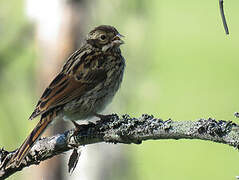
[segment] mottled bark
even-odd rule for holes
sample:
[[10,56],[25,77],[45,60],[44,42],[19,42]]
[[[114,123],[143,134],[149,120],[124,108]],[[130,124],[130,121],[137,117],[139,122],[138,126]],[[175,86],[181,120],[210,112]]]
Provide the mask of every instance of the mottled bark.
[[60,134],[51,137],[40,139],[34,146],[20,167],[12,167],[8,169],[4,169],[4,166],[12,155],[14,153],[1,149],[0,152],[0,179],[4,179],[18,171],[33,164],[39,164],[40,162],[79,146],[102,142],[132,144],[130,143],[139,144],[144,140],[175,139],[175,140],[182,139],[196,139],[207,140],[227,144],[236,148],[238,148],[239,142],[239,126],[231,121],[227,121],[221,120],[217,121],[213,119],[201,119],[197,121],[174,121],[170,119],[165,121],[148,115],[143,115],[139,118],[133,118],[128,115],[123,115],[121,118],[116,115],[111,115],[106,121],[99,121],[95,124],[91,123],[87,125],[81,125],[80,129],[76,134],[75,130],[70,130]]

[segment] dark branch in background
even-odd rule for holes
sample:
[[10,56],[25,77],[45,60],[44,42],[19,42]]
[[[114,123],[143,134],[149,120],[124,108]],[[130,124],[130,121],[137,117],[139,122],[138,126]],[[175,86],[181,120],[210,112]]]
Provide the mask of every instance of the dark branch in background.
[[[40,162],[67,151],[71,149],[76,149],[77,146],[103,142],[120,143],[129,144],[133,143],[138,144],[145,140],[162,139],[196,139],[207,140],[230,145],[238,149],[239,145],[239,126],[231,121],[225,121],[221,120],[217,121],[213,119],[201,119],[197,121],[173,121],[170,119],[165,121],[148,115],[143,115],[139,118],[132,118],[128,115],[125,115],[120,118],[116,115],[111,115],[107,121],[100,121],[95,124],[81,125],[79,130],[77,133],[73,130],[66,131],[65,133],[50,137],[41,139],[35,144],[23,162],[19,167],[11,167],[5,170],[5,166],[9,160],[13,153],[2,149],[0,149],[0,179],[4,179],[18,171],[33,164],[39,164]],[[71,157],[76,157],[79,155],[77,153]]]
[[226,34],[229,35],[229,32],[226,20],[224,12],[223,3],[224,3],[223,0],[219,0],[219,4],[221,16],[224,28]]

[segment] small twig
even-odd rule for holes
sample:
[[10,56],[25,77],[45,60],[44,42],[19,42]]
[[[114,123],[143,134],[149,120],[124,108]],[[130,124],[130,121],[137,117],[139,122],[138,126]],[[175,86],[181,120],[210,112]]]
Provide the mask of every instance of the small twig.
[[229,32],[226,20],[224,12],[223,4],[223,0],[219,0],[219,4],[221,16],[223,24],[225,31],[226,34],[229,35]]

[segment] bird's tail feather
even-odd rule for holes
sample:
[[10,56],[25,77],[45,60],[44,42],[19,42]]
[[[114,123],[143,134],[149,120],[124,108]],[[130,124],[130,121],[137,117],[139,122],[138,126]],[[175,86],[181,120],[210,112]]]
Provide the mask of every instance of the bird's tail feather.
[[15,163],[16,166],[19,167],[22,161],[30,150],[32,146],[33,146],[36,141],[44,131],[51,122],[53,118],[52,115],[55,113],[52,113],[44,115],[45,114],[43,114],[40,120],[36,126],[32,131],[29,136],[28,136],[24,142],[20,147],[15,153],[8,163],[7,162],[6,168],[7,168],[13,164]]

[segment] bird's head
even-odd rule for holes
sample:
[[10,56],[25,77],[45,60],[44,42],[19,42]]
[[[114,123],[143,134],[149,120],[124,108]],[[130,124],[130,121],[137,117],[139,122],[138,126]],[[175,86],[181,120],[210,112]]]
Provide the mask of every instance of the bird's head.
[[118,48],[122,43],[123,45],[124,41],[120,39],[123,37],[113,26],[103,25],[102,25],[93,29],[87,36],[87,37],[86,41],[93,46],[101,49],[105,52],[106,51],[113,48]]

